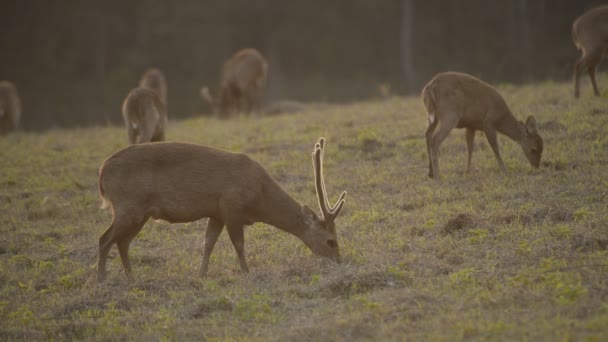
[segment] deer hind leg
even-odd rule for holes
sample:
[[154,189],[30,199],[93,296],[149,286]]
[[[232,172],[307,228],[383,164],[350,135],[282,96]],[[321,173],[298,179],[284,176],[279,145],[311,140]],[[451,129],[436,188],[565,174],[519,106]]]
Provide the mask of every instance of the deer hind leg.
[[468,155],[467,162],[466,173],[470,173],[471,171],[471,166],[472,156],[474,148],[475,130],[474,128],[466,128],[466,135],[467,151]]
[[218,220],[211,218],[209,218],[206,230],[203,257],[200,269],[199,270],[199,276],[205,277],[207,273],[209,261],[211,253],[224,227],[224,223]]
[[448,114],[443,117],[438,130],[432,135],[430,148],[432,157],[431,164],[432,162],[433,177],[439,179],[440,175],[438,159],[439,153],[439,148],[441,144],[447,137],[453,128],[454,128],[458,125],[459,117],[456,112],[448,112]]
[[238,221],[234,221],[226,224],[229,236],[237,254],[239,260],[241,272],[248,273],[249,271],[246,261],[244,249],[244,227],[242,223],[238,223]]
[[500,167],[503,172],[506,172],[506,168],[502,159],[500,155],[497,140],[496,131],[493,127],[489,127],[484,129],[484,132],[489,143],[494,153],[496,159]]
[[587,71],[590,77],[592,85],[593,86],[595,95],[599,97],[599,92],[597,86],[595,78],[595,70],[601,59],[602,54],[601,51],[593,51],[588,53],[584,52],[575,65],[574,70],[574,95],[577,99],[580,95],[580,74],[585,70]]
[[600,95],[596,81],[595,75],[597,67],[601,59],[602,54],[600,50],[599,52],[594,51],[591,55],[590,53],[589,56],[587,64],[587,68],[591,81],[594,91],[595,96],[599,96]]
[[103,233],[99,239],[99,251],[97,273],[97,282],[101,283],[105,280],[106,272],[106,262],[109,251],[111,247],[114,242],[112,234],[113,233],[114,221],[107,230]]
[[580,94],[580,76],[582,69],[583,71],[584,59],[584,55],[577,60],[577,61],[574,68],[574,96],[575,98],[579,98]]
[[100,283],[105,280],[106,272],[106,263],[108,254],[111,247],[116,242],[123,265],[128,276],[129,276],[131,271],[128,256],[128,250],[130,242],[142,228],[147,218],[143,218],[139,220],[134,220],[128,216],[120,216],[116,212],[113,221],[110,227],[102,235],[99,240],[99,254],[98,263],[97,282]]
[[131,226],[131,228],[125,231],[125,233],[118,238],[116,242],[124,269],[127,276],[130,279],[132,275],[129,257],[129,248],[130,244],[133,239],[139,232],[143,227],[147,219],[145,219],[136,225]]
[[435,113],[429,113],[429,124],[425,133],[426,142],[428,159],[429,159],[429,171],[428,176],[433,179],[434,173],[432,159],[432,152],[431,150],[432,138],[434,131],[437,126],[438,121],[436,117]]

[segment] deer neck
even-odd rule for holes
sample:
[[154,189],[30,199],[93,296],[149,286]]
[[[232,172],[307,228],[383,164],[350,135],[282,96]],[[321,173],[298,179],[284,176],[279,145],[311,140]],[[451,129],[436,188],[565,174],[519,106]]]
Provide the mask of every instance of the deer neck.
[[523,132],[521,123],[514,117],[510,111],[507,111],[506,115],[504,115],[503,119],[498,123],[497,127],[497,131],[507,136],[511,139],[519,143],[523,140],[524,136],[524,132]]
[[258,205],[256,212],[257,220],[264,223],[268,224],[287,232],[303,240],[306,239],[308,227],[304,222],[302,211],[302,205],[290,196],[280,185],[271,180],[264,188],[264,196],[262,201]]

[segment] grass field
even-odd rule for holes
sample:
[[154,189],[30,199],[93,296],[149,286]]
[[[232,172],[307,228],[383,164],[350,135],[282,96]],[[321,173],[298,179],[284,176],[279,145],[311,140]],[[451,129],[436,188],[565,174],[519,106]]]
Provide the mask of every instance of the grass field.
[[317,210],[311,159],[313,145],[319,137],[326,136],[325,175],[331,203],[344,190],[348,191],[346,206],[336,221],[343,263],[337,264],[313,256],[300,240],[271,226],[257,224],[245,230],[246,252],[251,273],[240,275],[236,254],[225,232],[212,254],[208,278],[198,278],[206,220],[184,224],[149,221],[131,245],[134,280],[127,282],[115,246],[110,253],[107,281],[98,287],[95,280],[98,239],[111,222],[111,212],[100,210],[96,172],[106,156],[127,145],[124,127],[101,127],[51,131],[40,134],[18,133],[0,138],[0,340],[74,339],[79,340],[357,340],[608,340],[608,97],[594,98],[586,82],[581,100],[574,100],[570,83],[546,83],[538,85],[498,87],[520,121],[532,113],[537,118],[545,147],[540,169],[531,168],[518,145],[501,135],[498,143],[509,174],[502,174],[484,137],[478,132],[472,174],[465,175],[466,149],[463,130],[454,130],[441,147],[442,182],[429,180],[424,136],[426,117],[419,97],[395,98],[336,106],[290,115],[265,118],[243,117],[226,121],[204,118],[169,123],[167,140],[187,141],[246,153],[258,161],[293,197]]

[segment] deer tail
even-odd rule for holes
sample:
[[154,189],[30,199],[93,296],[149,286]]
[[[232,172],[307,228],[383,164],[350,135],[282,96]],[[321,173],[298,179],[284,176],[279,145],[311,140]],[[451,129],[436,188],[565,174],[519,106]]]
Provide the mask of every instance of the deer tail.
[[99,175],[98,188],[102,202],[99,209],[103,210],[107,209],[109,206],[109,202],[105,197],[104,191],[102,183],[103,175],[103,169],[104,171],[103,165],[101,166],[99,170]]
[[428,85],[423,88],[422,95],[424,105],[429,116],[429,120],[431,123],[435,121],[436,107],[436,101],[433,89],[432,90],[432,85]]

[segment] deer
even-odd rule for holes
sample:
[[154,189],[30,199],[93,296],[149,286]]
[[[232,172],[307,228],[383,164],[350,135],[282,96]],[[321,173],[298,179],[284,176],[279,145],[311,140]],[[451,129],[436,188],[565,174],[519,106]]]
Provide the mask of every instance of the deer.
[[8,134],[11,131],[18,129],[20,123],[21,113],[21,103],[16,86],[11,81],[0,81],[0,135]]
[[505,135],[520,145],[531,166],[539,168],[543,147],[543,140],[538,133],[536,120],[533,116],[529,116],[525,123],[517,120],[514,116],[503,98],[495,88],[479,79],[467,74],[455,72],[444,72],[436,75],[422,90],[422,98],[428,117],[428,126],[425,133],[427,152],[429,159],[429,177],[440,179],[438,159],[440,145],[454,128],[466,128],[467,160],[466,173],[470,173],[475,134],[477,130],[483,131],[500,167],[503,172],[507,171],[500,155],[497,140],[497,132]]
[[128,253],[130,244],[149,218],[159,219],[172,223],[192,222],[207,217],[208,221],[206,229],[202,262],[199,271],[199,276],[206,277],[211,253],[225,226],[237,255],[241,273],[249,273],[245,256],[244,243],[244,227],[257,222],[263,222],[293,235],[299,239],[316,255],[340,262],[340,256],[335,224],[335,220],[341,211],[345,202],[346,191],[342,192],[335,205],[330,206],[327,195],[323,173],[323,157],[326,139],[321,137],[315,145],[312,154],[316,195],[321,211],[320,217],[309,207],[296,201],[276,182],[260,164],[244,154],[231,152],[201,145],[177,142],[161,142],[132,145],[113,154],[102,165],[99,171],[99,190],[102,200],[102,208],[112,207],[113,219],[111,225],[99,238],[99,251],[97,281],[103,283],[106,273],[106,260],[111,246],[116,243],[126,276],[131,279],[131,269]]
[[130,91],[123,103],[122,109],[123,117],[128,133],[128,142],[131,144],[138,144],[142,143],[163,141],[165,137],[165,128],[167,124],[167,116],[165,106],[156,92],[148,88],[136,87]]
[[221,117],[228,117],[233,113],[242,111],[246,113],[259,110],[262,106],[264,93],[266,85],[268,69],[268,64],[266,60],[259,51],[251,48],[246,48],[237,52],[223,64],[221,72],[221,79],[218,96],[214,97],[207,86],[201,88],[200,93],[202,97],[213,107],[215,112]]
[[581,72],[587,70],[592,84],[595,96],[600,95],[597,85],[595,75],[597,67],[603,59],[608,53],[608,5],[604,5],[589,10],[575,20],[573,23],[571,32],[574,45],[582,54],[575,64],[574,71],[574,97],[578,99],[580,95],[579,82]]
[[143,73],[138,85],[139,87],[146,88],[150,89],[156,92],[165,106],[167,108],[167,84],[166,79],[163,73],[157,68],[149,68]]

